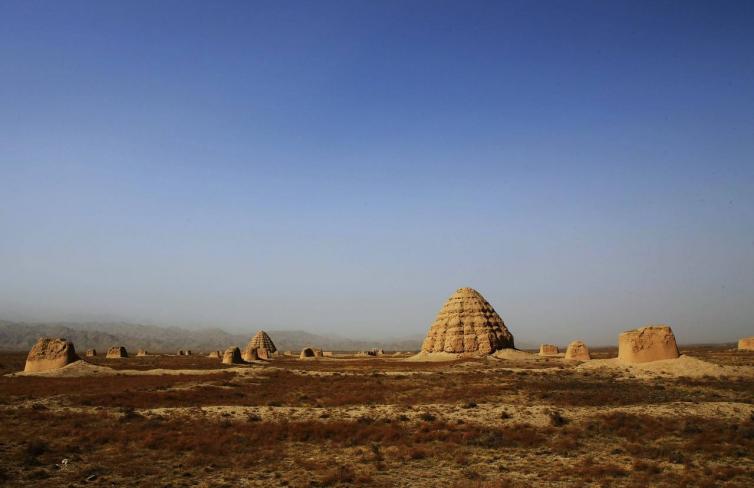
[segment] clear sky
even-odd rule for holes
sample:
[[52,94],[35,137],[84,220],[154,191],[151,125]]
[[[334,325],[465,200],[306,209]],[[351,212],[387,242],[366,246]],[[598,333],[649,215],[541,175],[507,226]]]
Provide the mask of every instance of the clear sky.
[[531,341],[614,343],[619,331],[649,323],[670,323],[680,342],[727,340],[754,334],[754,2],[628,1],[361,2],[15,1],[0,1],[0,317],[40,319],[107,318],[186,326],[216,326],[232,330],[294,328],[360,338],[423,334],[444,301],[459,286],[475,287],[493,304],[518,340]]

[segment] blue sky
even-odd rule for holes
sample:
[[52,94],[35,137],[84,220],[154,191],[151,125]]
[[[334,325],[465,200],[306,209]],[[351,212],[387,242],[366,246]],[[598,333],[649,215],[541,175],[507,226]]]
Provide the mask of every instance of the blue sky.
[[459,286],[473,286],[486,296],[521,341],[613,343],[619,331],[648,323],[669,322],[681,343],[754,335],[754,5],[750,2],[63,2],[3,1],[0,10],[0,317],[52,320],[109,318],[186,326],[217,326],[232,330],[296,328],[365,338],[423,334],[446,298]]

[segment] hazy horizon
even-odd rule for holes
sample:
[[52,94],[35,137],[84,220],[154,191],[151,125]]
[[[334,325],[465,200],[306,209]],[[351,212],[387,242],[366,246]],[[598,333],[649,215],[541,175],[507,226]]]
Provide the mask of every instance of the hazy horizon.
[[[63,316],[55,314],[51,316],[9,313],[4,317],[0,317],[0,322],[5,321],[15,324],[34,325],[62,325],[75,329],[84,324],[90,327],[94,324],[106,324],[110,326],[117,324],[183,329],[191,331],[197,331],[219,329],[226,333],[252,336],[259,330],[264,330],[274,335],[275,332],[293,332],[300,331],[317,335],[346,340],[383,342],[383,341],[416,339],[420,341],[425,337],[427,331],[423,330],[389,335],[358,329],[339,331],[321,329],[311,330],[293,325],[289,326],[267,326],[263,324],[231,327],[225,327],[209,324],[175,323],[161,323],[150,321],[134,321],[121,317],[74,315]],[[579,339],[568,334],[562,335],[557,334],[532,335],[531,331],[513,329],[516,348],[526,348],[537,349],[542,342],[565,346],[574,340]],[[726,340],[714,337],[709,340],[677,340],[680,346],[686,345],[736,343],[738,338]],[[602,334],[590,338],[604,337],[604,340],[590,340],[591,347],[617,347],[618,331],[614,337]],[[508,329],[513,328],[507,323]]]
[[7,2],[0,6],[0,298],[0,319],[16,316],[55,322],[70,317],[115,317],[126,322],[242,330],[283,327],[356,338],[399,337],[425,333],[443,303],[460,286],[474,287],[496,308],[517,341],[565,343],[576,338],[595,344],[615,344],[619,332],[651,323],[671,324],[679,343],[728,342],[754,334],[754,17],[754,2],[314,2],[283,6],[275,2],[227,2],[222,9],[200,2]]

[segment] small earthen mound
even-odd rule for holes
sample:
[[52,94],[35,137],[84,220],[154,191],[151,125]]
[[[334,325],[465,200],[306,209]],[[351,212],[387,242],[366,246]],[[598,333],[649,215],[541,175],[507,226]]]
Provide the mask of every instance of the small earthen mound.
[[27,357],[24,370],[26,372],[36,372],[62,368],[63,367],[78,360],[73,343],[62,338],[57,338],[41,337],[31,349]]
[[754,351],[754,336],[750,337],[744,338],[739,339],[738,344],[738,350],[741,351]]
[[177,353],[178,356],[183,356],[187,355],[186,351],[184,350],[178,350]]
[[97,352],[96,349],[87,349],[85,355],[88,357],[93,357],[97,356]]
[[271,359],[277,350],[277,349],[270,337],[265,331],[259,330],[254,337],[250,340],[245,349],[246,350],[257,349],[257,357],[263,359]]
[[114,346],[109,348],[105,358],[128,358],[128,354],[126,348],[122,346]]
[[570,343],[567,348],[565,355],[565,359],[570,360],[586,361],[591,359],[588,347],[583,341],[577,340]]
[[209,358],[222,358],[222,355],[220,351],[211,351],[208,355]]
[[241,356],[241,350],[237,347],[229,347],[224,353],[222,360],[223,364],[243,364],[243,360]]
[[460,288],[448,299],[441,309],[422,344],[421,352],[428,353],[461,353],[490,354],[497,350],[514,347],[513,337],[498,314],[479,292],[471,288]]
[[147,351],[143,349],[139,349],[137,352],[137,357],[141,357],[146,356],[148,355]]
[[675,338],[671,328],[665,325],[654,325],[624,332],[619,335],[618,356],[619,360],[629,363],[640,363],[668,359],[674,359],[679,357],[679,354]]
[[495,352],[492,356],[499,359],[510,360],[530,360],[535,358],[535,354],[511,348],[507,348]]
[[308,347],[303,349],[302,350],[299,356],[299,359],[314,358],[316,355],[314,349]]
[[551,356],[559,354],[559,349],[556,345],[546,344],[541,344],[540,347],[539,355],[542,356]]

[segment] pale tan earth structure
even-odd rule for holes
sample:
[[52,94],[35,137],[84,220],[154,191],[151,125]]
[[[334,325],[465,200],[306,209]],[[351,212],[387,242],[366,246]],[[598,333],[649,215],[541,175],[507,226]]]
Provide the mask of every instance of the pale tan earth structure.
[[421,351],[425,353],[443,352],[448,353],[466,353],[489,354],[499,349],[515,347],[513,337],[498,314],[479,292],[471,288],[460,288],[450,297],[442,307],[423,342]]
[[182,350],[178,350],[177,353],[178,356],[182,356],[187,355],[186,352],[187,351]]
[[618,360],[629,363],[640,363],[661,360],[678,358],[679,354],[675,338],[671,328],[666,325],[651,325],[637,329],[624,332],[619,335],[618,356]]
[[24,370],[26,372],[34,372],[51,370],[61,368],[80,359],[75,351],[73,343],[63,338],[40,337],[31,349],[27,357]]
[[258,348],[247,345],[242,354],[243,361],[254,361],[260,359]]
[[315,357],[315,351],[311,348],[308,347],[303,349],[302,350],[299,356],[299,359],[311,358]]
[[246,346],[245,351],[255,347],[257,350],[258,357],[264,359],[271,359],[277,350],[277,349],[270,337],[265,331],[259,330]]
[[93,357],[97,356],[97,352],[96,349],[87,349],[85,355],[88,357]]
[[240,349],[237,347],[230,347],[224,351],[222,362],[224,364],[242,364],[243,362]]
[[590,352],[586,344],[583,341],[577,340],[570,343],[567,348],[565,355],[565,359],[570,360],[586,361],[591,360]]
[[744,338],[739,339],[738,344],[738,350],[743,351],[754,351],[754,336],[750,337]]
[[220,351],[211,351],[208,355],[209,358],[222,358],[222,355]]
[[333,357],[334,355],[332,351],[323,351],[322,353],[323,357]]
[[541,344],[540,347],[539,355],[542,356],[550,356],[559,354],[559,349],[556,345],[546,344]]
[[324,357],[322,349],[314,349],[314,353],[315,357]]
[[127,358],[128,354],[126,348],[122,346],[113,346],[108,349],[106,356],[106,358]]
[[143,357],[148,355],[147,351],[143,349],[139,349],[137,352],[137,356]]

